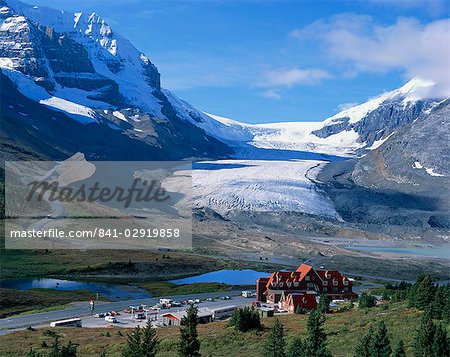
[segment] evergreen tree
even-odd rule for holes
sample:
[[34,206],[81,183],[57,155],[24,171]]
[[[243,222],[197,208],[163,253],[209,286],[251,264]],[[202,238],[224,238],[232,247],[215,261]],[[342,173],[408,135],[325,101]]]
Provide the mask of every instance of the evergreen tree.
[[370,308],[375,306],[376,304],[376,300],[375,296],[370,295],[364,292],[363,292],[359,301],[359,308]]
[[260,316],[258,312],[255,308],[251,307],[240,308],[235,310],[230,320],[229,325],[234,327],[238,331],[242,332],[246,332],[252,329],[257,329],[261,328]]
[[143,331],[142,340],[142,357],[155,357],[159,343],[159,341],[157,337],[156,336],[156,330],[152,327],[151,322],[149,319]]
[[307,326],[307,330],[306,351],[308,357],[320,357],[331,356],[331,355],[326,346],[326,340],[327,336],[323,328],[323,326],[325,319],[323,315],[319,309],[314,309],[310,314],[308,319]]
[[330,297],[326,295],[322,295],[320,298],[319,304],[318,307],[320,311],[324,314],[328,313],[329,311],[329,305],[331,301]]
[[377,329],[371,340],[369,347],[369,352],[371,356],[376,357],[389,357],[391,353],[391,349],[387,329],[383,321],[380,321]]
[[66,345],[61,346],[61,357],[76,357],[77,355],[77,346],[71,343],[73,342],[69,341],[70,342]]
[[141,347],[142,339],[142,332],[139,326],[138,326],[128,335],[127,340],[127,344],[122,354],[123,357],[141,357],[142,355],[142,345]]
[[428,307],[432,301],[434,297],[435,287],[432,278],[428,275],[424,275],[417,284],[417,287],[415,291],[415,295],[414,306],[422,310]]
[[180,329],[180,341],[178,347],[178,352],[180,356],[185,357],[196,357],[200,356],[199,349],[200,351],[200,341],[198,340],[197,325],[197,317],[198,309],[192,305],[188,308],[186,316],[182,318]]
[[360,340],[356,348],[354,356],[357,357],[370,357],[370,351],[369,349],[372,344],[372,337],[374,336],[374,332],[372,327],[371,326],[368,332],[368,333],[363,336]]
[[41,355],[40,353],[35,351],[31,348],[29,352],[28,352],[26,356],[29,357],[42,357],[42,353]]
[[305,343],[301,337],[295,337],[291,344],[290,344],[287,355],[289,357],[306,357],[306,353],[305,349],[306,349]]
[[393,352],[392,357],[406,357],[406,355],[404,343],[402,339],[400,339],[397,344]]
[[414,357],[427,357],[432,356],[432,347],[434,342],[435,328],[434,324],[432,320],[430,311],[431,310],[427,309],[422,316],[420,325],[416,333],[416,337],[414,341]]
[[285,349],[284,328],[280,321],[276,318],[274,326],[271,329],[265,345],[264,347],[263,354],[264,357],[286,357]]
[[435,357],[449,356],[450,355],[449,346],[449,341],[448,341],[445,328],[444,328],[441,324],[436,327],[433,341],[432,350],[432,356]]
[[53,337],[54,338],[53,342],[51,346],[51,350],[49,354],[49,357],[60,357],[61,355],[61,345],[59,341],[59,336],[55,334]]

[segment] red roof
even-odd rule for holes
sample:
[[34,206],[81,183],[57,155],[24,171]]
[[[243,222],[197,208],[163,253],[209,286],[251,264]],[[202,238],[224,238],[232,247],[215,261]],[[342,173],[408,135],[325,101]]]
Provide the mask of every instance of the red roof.
[[300,273],[300,280],[304,280],[302,279],[308,274],[311,269],[313,269],[312,266],[305,264],[301,264],[296,270],[296,272]]

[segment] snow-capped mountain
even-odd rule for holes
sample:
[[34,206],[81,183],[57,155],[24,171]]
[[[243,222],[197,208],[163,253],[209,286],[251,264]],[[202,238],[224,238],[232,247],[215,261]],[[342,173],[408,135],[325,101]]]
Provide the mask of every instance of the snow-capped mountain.
[[[25,125],[29,136],[23,137],[29,152],[38,151],[32,137],[47,137],[50,145],[58,146],[62,156],[67,154],[63,142],[59,142],[62,126],[57,132],[57,125],[51,125],[47,120],[64,115],[77,123],[63,119],[71,128],[71,133],[65,133],[68,147],[70,141],[81,144],[77,151],[85,151],[86,157],[105,158],[133,158],[133,147],[140,147],[139,152],[134,152],[134,158],[165,158],[170,159],[186,157],[224,156],[231,152],[227,146],[204,132],[185,118],[202,114],[192,109],[188,114],[171,104],[176,101],[176,97],[160,88],[160,75],[157,69],[145,55],[137,50],[130,42],[112,30],[105,20],[96,14],[73,13],[25,4],[15,0],[0,0],[0,61],[2,85],[17,91],[23,96],[12,96],[9,103],[3,100],[2,104],[5,108],[5,130],[1,133],[10,141]],[[129,141],[129,151],[118,157],[110,156],[108,145],[96,145],[101,139],[99,138],[87,143],[82,133],[97,130],[108,137],[109,146],[115,145],[110,139],[121,133],[121,141]],[[27,99],[32,102],[26,106],[38,105],[44,113],[39,117],[18,109]],[[147,144],[143,150],[138,142]],[[50,152],[43,151],[43,156],[49,156]]]
[[221,140],[239,146],[245,143],[260,148],[273,149],[306,151],[344,156],[351,155],[361,155],[380,146],[383,142],[399,128],[417,119],[421,115],[428,112],[440,101],[436,100],[426,99],[429,90],[434,84],[432,82],[415,78],[400,88],[383,94],[358,105],[342,111],[320,122],[291,122],[256,125],[250,125],[216,115],[208,114],[215,122],[201,117],[202,121],[198,125],[214,136]]

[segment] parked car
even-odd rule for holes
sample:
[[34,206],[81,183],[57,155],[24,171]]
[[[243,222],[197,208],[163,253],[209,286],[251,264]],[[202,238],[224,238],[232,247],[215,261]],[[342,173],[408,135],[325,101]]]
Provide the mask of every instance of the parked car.
[[103,313],[98,313],[93,316],[96,318],[104,318],[105,316],[105,314]]
[[227,296],[224,296],[219,299],[223,300],[231,300],[231,297]]
[[212,302],[215,300],[212,298],[207,298],[206,301]]
[[117,321],[116,317],[112,316],[106,316],[105,319],[106,322],[115,323],[117,323]]
[[156,304],[152,306],[151,309],[154,310],[159,310],[163,307],[159,304]]

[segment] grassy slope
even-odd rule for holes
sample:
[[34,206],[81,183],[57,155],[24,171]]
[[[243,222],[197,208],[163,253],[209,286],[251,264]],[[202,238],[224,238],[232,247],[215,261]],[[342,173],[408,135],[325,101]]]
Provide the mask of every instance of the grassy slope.
[[87,301],[93,298],[93,294],[88,291],[82,290],[78,290],[66,291],[50,289],[35,289],[26,291],[22,291],[13,289],[0,289],[0,319],[10,315],[37,310],[48,309],[52,306],[54,308],[61,305],[67,304],[74,301]]
[[[392,340],[404,339],[409,356],[412,352],[412,340],[420,319],[420,312],[406,307],[406,303],[393,303],[387,311],[377,307],[366,311],[356,309],[341,313],[327,315],[326,328],[329,338],[329,346],[335,356],[352,356],[358,340],[367,331],[370,326],[383,319],[386,323]],[[264,329],[258,332],[239,333],[226,326],[226,322],[218,322],[205,325],[199,325],[199,335],[202,343],[201,352],[203,357],[212,356],[216,357],[225,356],[258,356],[262,350],[262,344],[274,319],[263,319]],[[106,329],[89,329],[61,328],[56,331],[62,335],[61,340],[66,344],[69,340],[80,345],[79,350],[80,355],[85,356],[97,355],[102,351],[106,351],[107,356],[119,356],[127,335],[130,329],[120,329],[123,336],[118,335],[119,329],[114,328]],[[17,332],[9,335],[0,336],[0,356],[18,356],[28,351],[31,347],[39,349],[43,339],[49,344],[51,340],[42,335],[42,330]],[[307,316],[286,314],[278,316],[285,326],[288,344],[296,334],[305,335]],[[178,328],[166,328],[157,330],[161,341],[159,356],[169,356],[176,355],[176,347],[179,332]],[[105,335],[109,331],[110,336]]]
[[[124,282],[148,280],[167,280],[189,276],[222,269],[255,269],[263,271],[281,268],[275,264],[253,263],[213,258],[180,252],[173,252],[167,253],[147,251],[131,251],[109,250],[97,251],[93,250],[83,251],[66,250],[44,251],[18,250],[6,250],[0,249],[1,263],[1,269],[0,274],[2,278],[14,277],[59,276],[70,275],[70,279],[75,279],[81,277],[92,278],[120,282]],[[163,260],[163,255],[171,257]]]

